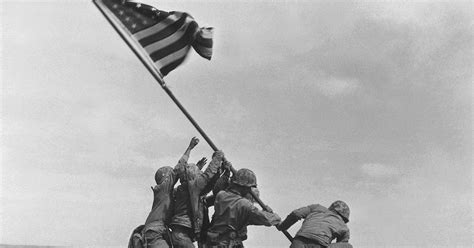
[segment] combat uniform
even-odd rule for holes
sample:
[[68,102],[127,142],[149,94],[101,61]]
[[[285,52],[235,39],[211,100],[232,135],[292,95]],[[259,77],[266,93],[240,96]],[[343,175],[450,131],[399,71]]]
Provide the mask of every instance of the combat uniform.
[[177,188],[175,198],[174,215],[171,221],[172,236],[172,241],[175,248],[190,248],[194,247],[193,243],[198,237],[205,217],[204,214],[204,204],[203,200],[205,195],[213,188],[208,185],[212,179],[218,172],[224,156],[213,156],[213,158],[204,172],[200,172],[196,165],[188,166],[187,169],[195,173],[194,178],[190,178],[189,182],[181,181],[182,184]]
[[300,219],[304,219],[302,226],[295,236],[294,240],[289,248],[313,248],[328,247],[333,239],[335,239],[339,242],[347,243],[350,237],[350,233],[346,223],[348,221],[349,211],[347,207],[347,215],[342,216],[337,212],[327,208],[318,204],[311,205],[294,210],[277,228],[280,230],[286,230]]
[[225,247],[238,248],[243,247],[242,241],[246,240],[247,226],[250,225],[261,225],[270,226],[278,224],[280,221],[280,217],[273,213],[262,211],[255,207],[251,201],[242,196],[235,190],[231,188],[230,189],[221,191],[217,194],[214,205],[215,210],[208,233],[206,248],[221,248]]
[[153,189],[154,197],[152,209],[147,218],[145,224],[143,231],[144,235],[145,247],[152,248],[167,248],[169,246],[164,237],[167,236],[168,230],[168,225],[172,216],[172,203],[174,186],[178,180],[177,169],[187,164],[188,156],[183,154],[174,170],[170,167],[163,167],[159,169],[155,175],[155,179],[160,181]]

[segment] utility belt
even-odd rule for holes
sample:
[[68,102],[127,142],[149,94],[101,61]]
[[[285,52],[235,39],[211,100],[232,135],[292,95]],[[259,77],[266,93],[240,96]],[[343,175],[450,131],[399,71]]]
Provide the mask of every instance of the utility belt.
[[328,246],[322,245],[321,245],[319,241],[305,237],[301,236],[297,236],[293,238],[296,240],[300,240],[300,241],[305,243],[306,244],[310,244],[313,246],[311,247],[320,248],[325,248]]
[[220,233],[209,231],[211,232],[207,232],[207,243],[206,248],[243,248],[242,240],[241,238],[236,231],[229,231],[224,233]]
[[172,224],[170,227],[172,231],[172,232],[181,233],[182,233],[189,237],[193,242],[196,241],[196,236],[192,228],[183,226],[182,225]]

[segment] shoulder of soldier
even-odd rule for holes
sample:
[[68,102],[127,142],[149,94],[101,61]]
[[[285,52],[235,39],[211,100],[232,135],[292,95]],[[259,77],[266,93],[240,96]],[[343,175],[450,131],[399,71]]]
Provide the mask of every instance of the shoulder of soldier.
[[237,204],[244,208],[251,209],[252,209],[256,208],[252,202],[248,199],[242,196],[239,196],[239,198],[237,202]]
[[220,198],[226,195],[226,191],[224,190],[222,190],[218,192],[217,191],[216,198]]
[[238,204],[243,205],[251,205],[253,206],[252,202],[250,201],[246,198],[238,194],[231,192],[228,190],[222,190],[217,193],[216,198],[225,198],[229,197],[237,201]]
[[308,206],[312,213],[313,212],[317,212],[315,211],[323,212],[330,211],[327,208],[319,204],[312,204]]

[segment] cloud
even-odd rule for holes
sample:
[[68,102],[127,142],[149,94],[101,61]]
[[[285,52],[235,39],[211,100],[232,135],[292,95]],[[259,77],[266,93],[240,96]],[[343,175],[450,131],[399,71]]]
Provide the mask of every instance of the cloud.
[[316,85],[320,92],[324,95],[330,97],[342,96],[347,95],[353,92],[359,87],[359,83],[358,80],[354,79],[338,78],[334,77],[330,77],[325,80],[317,81]]
[[372,177],[380,178],[381,177],[387,177],[395,175],[396,175],[400,172],[395,168],[384,164],[374,163],[366,163],[361,166],[361,170],[366,174]]
[[176,154],[176,156],[165,156],[158,158],[156,162],[154,167],[159,168],[159,167],[168,166],[174,167],[177,164],[179,159],[180,159],[179,154]]
[[288,73],[288,81],[294,81],[296,77],[300,79],[296,80],[302,84],[297,87],[307,90],[315,91],[318,93],[330,98],[346,96],[351,95],[361,88],[361,83],[359,79],[341,72],[333,72],[311,64],[301,68],[297,67],[290,68],[290,73]]

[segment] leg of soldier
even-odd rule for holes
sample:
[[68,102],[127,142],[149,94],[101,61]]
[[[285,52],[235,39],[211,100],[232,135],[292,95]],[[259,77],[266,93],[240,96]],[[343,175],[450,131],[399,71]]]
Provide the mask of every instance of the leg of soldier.
[[158,240],[156,240],[152,243],[147,243],[147,247],[145,248],[170,248],[170,247],[166,241],[162,239]]
[[145,232],[146,247],[144,248],[169,248],[169,246],[167,242],[163,239],[163,235],[160,233],[153,230],[149,230]]
[[292,242],[291,246],[289,247],[292,248],[306,248],[305,243],[298,238],[295,238]]
[[174,248],[195,248],[195,247],[191,238],[189,235],[189,230],[188,230],[185,228],[173,228],[173,230],[171,234],[171,238]]

